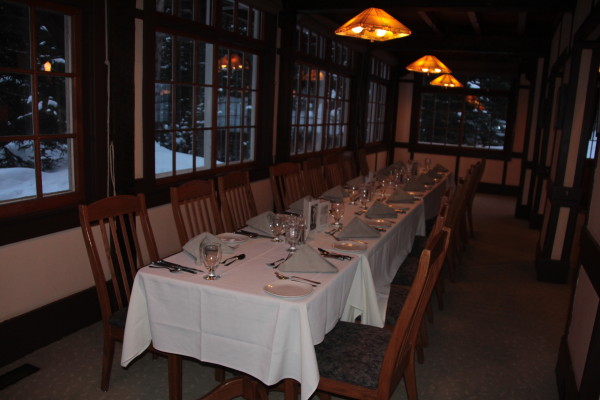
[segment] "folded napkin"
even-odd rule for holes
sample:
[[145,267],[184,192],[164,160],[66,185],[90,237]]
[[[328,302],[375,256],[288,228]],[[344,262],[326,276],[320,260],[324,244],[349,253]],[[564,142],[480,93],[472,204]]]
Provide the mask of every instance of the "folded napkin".
[[[340,232],[337,237],[341,239],[360,238],[375,238],[380,236],[380,234],[377,230],[365,223],[362,219],[356,217],[348,223]],[[389,209],[388,207],[384,206],[385,207]]]
[[406,184],[403,189],[408,192],[408,191],[417,192],[424,192],[426,189],[423,183],[419,182],[416,180],[412,180]]
[[338,185],[324,192],[321,196],[323,198],[330,201],[335,202],[343,202],[344,197],[347,197],[347,195],[340,185]]
[[374,203],[365,214],[365,218],[366,217],[370,219],[391,218],[395,218],[398,216],[394,210],[380,202],[374,202]]
[[435,167],[431,169],[436,172],[440,172],[444,173],[450,171],[447,168],[438,163]]
[[272,236],[272,232],[270,226],[271,217],[274,213],[270,211],[266,211],[254,217],[253,217],[246,221],[247,226],[248,226],[260,232],[260,233]]
[[424,185],[431,185],[435,184],[434,178],[427,174],[422,174],[417,177],[417,182],[421,183]]
[[433,179],[438,179],[444,175],[440,172],[437,172],[433,170],[429,170],[426,174],[428,176],[432,178]]
[[405,191],[401,189],[397,189],[390,195],[387,201],[389,203],[413,203],[414,201],[414,197]]
[[362,175],[357,177],[356,177],[348,181],[347,180],[347,185],[350,186],[358,186],[364,184],[365,179],[364,178]]
[[294,254],[279,266],[278,269],[283,272],[324,272],[331,273],[338,272],[339,269],[325,259],[314,249],[308,245],[303,245],[296,250]]
[[195,259],[195,265],[202,265],[203,263],[202,257],[200,249],[206,243],[216,243],[221,244],[221,250],[222,254],[230,254],[234,252],[235,248],[229,245],[228,245],[217,237],[207,232],[201,234],[196,236],[188,241],[183,247],[184,251]]
[[289,207],[290,210],[297,212],[301,214],[304,210],[304,202],[306,201],[310,201],[314,198],[311,197],[313,196],[307,195],[292,203]]

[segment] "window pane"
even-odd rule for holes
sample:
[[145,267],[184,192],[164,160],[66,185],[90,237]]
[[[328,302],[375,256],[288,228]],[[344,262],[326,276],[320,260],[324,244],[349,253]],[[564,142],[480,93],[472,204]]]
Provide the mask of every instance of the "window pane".
[[200,87],[197,89],[196,110],[196,117],[195,126],[200,128],[211,127],[212,125],[212,91],[210,87]]
[[[70,106],[67,102],[67,93],[71,78],[44,76],[38,76],[38,102],[37,106],[38,112],[38,121],[40,134],[54,134],[67,133],[72,131],[70,110]],[[68,99],[72,98],[69,92]]]
[[0,136],[10,136],[33,135],[32,110],[31,75],[19,74],[0,74],[0,104],[2,104],[4,109],[0,116]]
[[178,16],[185,19],[192,20],[194,15],[193,8],[193,0],[178,0],[179,5]]
[[182,82],[193,82],[194,77],[193,74],[194,70],[193,69],[194,65],[193,58],[194,53],[193,52],[194,45],[192,39],[181,37],[177,37],[178,51],[178,56],[177,65],[179,73],[177,79]]
[[0,180],[3,184],[0,187],[0,202],[8,201],[36,196],[35,166],[34,145],[34,141],[13,141],[11,142],[0,142]]
[[40,152],[42,164],[42,190],[44,194],[50,194],[70,191],[74,190],[73,179],[71,175],[72,167],[72,156],[73,152],[72,143],[72,139],[63,138],[55,140],[42,140],[40,143]]
[[212,44],[206,43],[201,41],[197,41],[198,67],[198,72],[197,83],[201,84],[205,84],[209,85],[212,84],[212,75],[213,71],[212,67],[213,61],[213,48]]
[[155,173],[157,177],[172,175],[173,169],[173,162],[172,139],[170,133],[157,133],[155,136]]
[[[71,37],[70,28],[70,17],[49,11],[43,11],[39,10],[36,12],[37,34],[37,69],[58,72],[71,72],[71,58],[68,49],[68,41],[67,37]],[[47,65],[48,61],[51,65]]]
[[163,130],[172,128],[172,95],[171,97],[172,89],[172,84],[157,83],[155,86],[155,129]]
[[221,28],[227,31],[234,32],[234,0],[222,0],[221,17]]
[[172,2],[172,0],[156,0],[156,11],[161,12],[168,14],[172,14],[173,7]]
[[4,1],[0,1],[0,15],[5,16],[9,16],[9,18],[3,18],[0,28],[0,67],[30,69],[30,41],[29,18],[29,8],[25,5]]
[[239,3],[237,11],[237,32],[244,36],[248,36],[249,16],[249,8],[246,4]]
[[175,161],[176,167],[176,174],[188,173],[193,171],[193,164],[194,160],[193,153],[194,146],[193,145],[193,134],[191,130],[185,130],[181,131],[177,131],[176,136],[176,157]]
[[198,170],[205,169],[209,169],[211,166],[211,155],[210,151],[211,147],[211,131],[206,130],[201,130],[196,133],[195,141],[196,169]]
[[172,36],[161,32],[156,32],[156,69],[155,74],[156,80],[168,81],[172,81],[173,74],[172,73],[173,69],[172,62],[172,43],[173,39]]

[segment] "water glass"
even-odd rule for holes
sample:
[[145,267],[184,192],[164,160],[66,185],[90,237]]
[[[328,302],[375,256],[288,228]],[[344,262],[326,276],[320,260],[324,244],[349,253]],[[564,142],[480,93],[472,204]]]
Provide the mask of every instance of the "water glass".
[[339,228],[342,224],[341,225],[340,221],[343,216],[344,212],[344,203],[342,202],[332,202],[331,205],[330,209],[330,213],[332,216],[334,220],[334,224],[333,225]]
[[221,259],[221,245],[218,243],[209,243],[201,246],[201,251],[203,262],[209,272],[208,274],[204,276],[204,279],[209,280],[216,280],[221,277],[215,273],[216,266],[217,267]]
[[279,236],[283,234],[284,230],[285,216],[281,214],[272,214],[270,218],[269,225],[273,235],[272,242],[281,242],[283,241]]
[[294,216],[289,216],[285,232],[286,241],[291,246],[286,250],[290,252],[294,252],[297,250],[296,246],[301,237],[301,233],[305,228],[299,224],[298,218]]

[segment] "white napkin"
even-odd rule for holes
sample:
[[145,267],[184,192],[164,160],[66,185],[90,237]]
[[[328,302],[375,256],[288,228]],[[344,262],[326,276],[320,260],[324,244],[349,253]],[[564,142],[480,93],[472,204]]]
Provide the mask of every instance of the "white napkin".
[[365,214],[365,218],[366,217],[370,219],[391,218],[395,218],[398,216],[394,210],[380,202],[374,202],[374,203]]
[[289,207],[290,210],[297,212],[301,214],[304,210],[304,203],[305,201],[309,201],[313,199],[311,195],[307,195],[292,203]]
[[414,201],[414,197],[405,191],[401,189],[396,189],[390,196],[387,201],[389,203],[413,203]]
[[221,250],[222,254],[230,254],[234,252],[235,248],[229,245],[228,245],[217,237],[207,232],[205,232],[199,235],[198,235],[191,239],[183,246],[183,250],[195,259],[195,265],[203,265],[202,257],[200,249],[204,243],[217,243],[221,244]]
[[323,198],[330,201],[335,202],[343,202],[344,197],[347,197],[347,195],[340,185],[338,185],[324,192],[321,196]]
[[424,186],[424,184],[419,182],[415,180],[412,180],[406,184],[403,189],[406,191],[419,192],[423,192],[427,189]]
[[271,217],[274,213],[270,211],[266,211],[254,217],[253,217],[246,221],[247,226],[255,229],[261,233],[272,236],[272,232],[270,226]]
[[314,249],[308,245],[303,245],[297,249],[295,253],[287,260],[278,267],[279,270],[283,272],[322,272],[333,273],[338,272],[339,269],[325,259]]
[[346,225],[340,232],[337,237],[341,239],[358,238],[376,238],[380,236],[380,232],[368,225],[364,221],[357,217],[356,217]]

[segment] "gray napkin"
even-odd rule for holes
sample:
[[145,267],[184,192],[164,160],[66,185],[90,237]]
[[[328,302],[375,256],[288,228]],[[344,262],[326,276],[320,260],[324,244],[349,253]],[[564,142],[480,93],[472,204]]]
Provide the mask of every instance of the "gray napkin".
[[440,164],[438,163],[432,170],[436,172],[440,172],[445,173],[443,172],[448,172],[448,169]]
[[387,201],[389,203],[413,203],[414,201],[414,197],[405,191],[401,189],[396,189],[390,196]]
[[362,175],[360,175],[346,182],[348,186],[358,186],[364,184],[365,179],[364,178]]
[[[356,217],[343,228],[337,236],[337,237],[341,239],[360,238],[376,238],[380,236],[380,232],[368,225],[364,221],[357,217]],[[387,208],[389,207],[383,206]]]
[[304,201],[307,200],[309,201],[313,199],[311,195],[307,195],[292,203],[289,207],[289,209],[295,212],[302,214],[304,210]]
[[391,218],[395,218],[398,216],[394,210],[380,202],[374,202],[374,203],[365,214],[365,218],[366,217],[370,219]]
[[417,182],[421,183],[424,185],[431,185],[435,184],[434,178],[426,174],[422,174],[417,177]]
[[415,180],[412,180],[406,184],[403,189],[408,192],[410,191],[415,192],[423,192],[427,190],[424,186],[424,184]]
[[297,249],[295,253],[287,260],[278,267],[279,270],[283,272],[320,272],[333,273],[338,272],[339,269],[325,259],[315,250],[311,246],[303,245]]
[[217,243],[221,244],[221,250],[222,254],[230,254],[234,252],[235,248],[226,244],[217,237],[207,232],[205,232],[199,235],[198,235],[191,239],[183,246],[183,250],[189,255],[193,257],[196,265],[203,265],[202,257],[200,249],[204,243]]
[[272,236],[272,232],[270,226],[270,222],[273,212],[267,211],[253,217],[246,221],[247,226],[255,229],[261,233],[267,235]]
[[340,185],[338,185],[324,192],[321,196],[323,198],[330,201],[335,202],[343,202],[344,197],[347,197],[347,195]]

